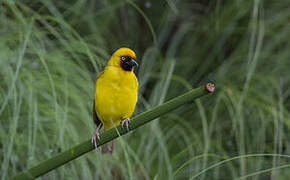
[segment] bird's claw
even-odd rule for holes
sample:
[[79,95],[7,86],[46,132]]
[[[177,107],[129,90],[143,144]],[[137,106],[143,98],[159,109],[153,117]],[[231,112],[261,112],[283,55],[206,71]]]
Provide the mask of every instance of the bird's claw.
[[128,130],[129,132],[129,128],[130,118],[127,118],[123,120],[121,124],[122,126],[123,127],[126,122],[127,131]]
[[95,149],[97,149],[96,136],[94,134],[91,139],[91,143],[94,145]]
[[95,130],[93,135],[91,139],[91,143],[93,144],[96,149],[97,149],[97,142],[96,138],[98,138],[98,140],[100,140],[99,131],[101,127],[102,124],[100,124]]

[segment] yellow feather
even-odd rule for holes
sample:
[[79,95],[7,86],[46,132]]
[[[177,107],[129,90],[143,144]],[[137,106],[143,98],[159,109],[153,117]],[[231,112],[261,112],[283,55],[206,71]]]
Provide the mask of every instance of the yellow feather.
[[95,94],[95,110],[97,115],[100,120],[104,125],[105,130],[112,128],[120,124],[120,122],[126,118],[130,118],[134,111],[137,102],[138,82],[133,70],[129,71],[123,70],[120,65],[120,56],[129,56],[135,59],[135,53],[131,50],[127,48],[121,48],[114,53],[111,58],[108,62],[103,72],[99,74],[96,81]]

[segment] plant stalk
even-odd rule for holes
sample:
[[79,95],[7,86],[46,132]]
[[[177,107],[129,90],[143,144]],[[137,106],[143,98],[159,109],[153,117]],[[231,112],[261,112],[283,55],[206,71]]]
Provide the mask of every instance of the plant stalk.
[[[105,133],[100,134],[100,141],[97,142],[98,147],[119,137],[118,132],[121,136],[128,133],[145,124],[173,110],[177,109],[177,108],[198,98],[213,92],[215,88],[213,84],[209,83],[204,86],[201,86],[186,93],[170,100],[159,106],[155,107],[152,109],[139,114],[131,119],[128,130],[124,125],[124,128],[120,125],[116,127],[104,132]],[[13,177],[12,180],[27,180],[34,179],[47,173],[67,163],[72,160],[77,158],[86,153],[92,151],[94,147],[91,142],[91,139],[81,143],[63,152],[58,154],[51,158]]]

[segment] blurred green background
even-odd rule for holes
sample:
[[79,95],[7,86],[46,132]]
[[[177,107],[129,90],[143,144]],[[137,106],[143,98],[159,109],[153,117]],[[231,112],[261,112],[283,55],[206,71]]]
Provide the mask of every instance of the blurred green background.
[[288,0],[234,0],[230,1],[214,0],[165,0],[161,1],[145,0],[90,0],[54,1],[50,0],[20,1],[7,1],[0,1],[0,166],[0,177],[4,180],[54,155],[90,138],[95,127],[92,120],[92,107],[94,92],[94,81],[97,73],[101,71],[113,51],[121,47],[128,47],[135,50],[140,66],[136,71],[140,84],[138,104],[134,114],[147,110],[206,82],[216,83],[217,91],[213,94],[178,109],[115,141],[115,150],[112,156],[101,154],[99,150],[91,152],[45,175],[42,179],[230,179],[245,177],[247,179],[290,179],[290,140],[290,121],[289,117],[290,99],[290,8]]

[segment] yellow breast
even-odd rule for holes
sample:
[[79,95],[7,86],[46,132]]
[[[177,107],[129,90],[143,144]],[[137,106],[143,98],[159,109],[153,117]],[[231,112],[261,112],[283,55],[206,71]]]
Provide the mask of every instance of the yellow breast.
[[137,99],[138,83],[135,74],[131,71],[124,71],[117,67],[111,66],[107,66],[104,71],[102,75],[98,78],[96,82],[95,101],[95,109],[97,113],[98,117],[103,123],[105,129],[109,129],[115,126],[120,124],[123,119],[131,117],[134,111],[136,105]]

